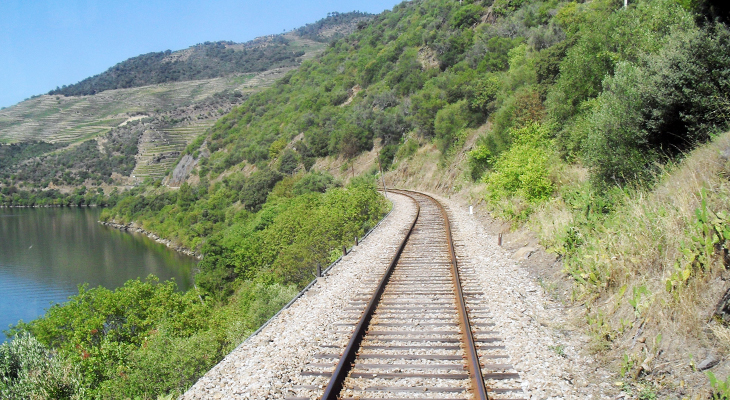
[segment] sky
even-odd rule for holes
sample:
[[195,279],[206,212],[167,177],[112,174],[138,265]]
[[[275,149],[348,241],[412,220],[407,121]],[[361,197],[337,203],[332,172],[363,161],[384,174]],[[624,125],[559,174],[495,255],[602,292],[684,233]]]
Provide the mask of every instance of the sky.
[[34,95],[43,94],[59,86],[72,84],[99,73],[124,60],[145,53],[168,50],[178,50],[207,41],[230,40],[236,42],[244,42],[259,36],[291,30],[326,17],[328,12],[342,12],[357,11],[379,13],[398,4],[401,0],[197,0],[126,0],[122,1],[102,0],[0,0],[0,107],[8,107]]

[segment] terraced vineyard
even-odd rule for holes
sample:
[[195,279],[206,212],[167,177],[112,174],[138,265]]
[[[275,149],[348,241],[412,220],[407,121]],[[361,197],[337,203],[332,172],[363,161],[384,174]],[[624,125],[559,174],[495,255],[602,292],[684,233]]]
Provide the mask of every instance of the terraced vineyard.
[[200,102],[226,89],[247,92],[267,86],[286,72],[282,69],[244,76],[235,76],[205,80],[182,82],[127,89],[110,90],[91,96],[70,97],[45,95],[30,99],[0,111],[0,142],[9,143],[32,140],[41,140],[50,142],[71,143],[91,138],[108,131],[138,114],[148,115],[168,111]]
[[161,178],[165,176],[187,144],[213,124],[213,119],[192,125],[156,130],[146,130],[143,134],[139,144],[139,150],[136,160],[136,166],[132,174],[132,178],[139,180],[149,177],[154,178]]
[[[294,67],[272,69],[258,73],[241,74],[210,79],[169,83],[134,88],[103,91],[91,96],[41,95],[0,111],[0,143],[14,143],[38,140],[66,145],[70,148],[90,139],[97,139],[102,143],[106,141],[105,135],[115,128],[136,120],[143,120],[144,131],[139,138],[134,170],[131,174],[132,181],[140,182],[146,178],[162,178],[174,165],[180,154],[193,139],[207,130],[220,116],[245,99],[246,95],[270,86]],[[325,44],[287,33],[287,37],[294,49],[304,51],[303,60],[311,59],[324,50]],[[53,153],[65,152],[63,147]]]

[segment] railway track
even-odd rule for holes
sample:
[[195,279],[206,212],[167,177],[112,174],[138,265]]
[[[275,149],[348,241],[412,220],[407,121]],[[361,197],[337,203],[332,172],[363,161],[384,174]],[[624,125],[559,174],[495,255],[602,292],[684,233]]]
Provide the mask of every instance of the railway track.
[[[523,395],[518,375],[508,363],[509,359],[490,319],[490,311],[474,278],[475,272],[468,262],[460,262],[452,237],[447,212],[435,199],[421,193],[398,191],[414,200],[418,206],[416,217],[386,271],[381,277],[372,277],[351,302],[347,310],[350,316],[331,328],[341,336],[343,328],[350,334],[346,344],[331,345],[311,361],[299,375],[316,378],[314,384],[302,388],[308,391],[310,397],[288,397],[289,400],[320,399],[325,400],[344,399],[361,400],[391,398],[415,399],[517,399]],[[330,352],[333,349],[342,349],[341,353]]]

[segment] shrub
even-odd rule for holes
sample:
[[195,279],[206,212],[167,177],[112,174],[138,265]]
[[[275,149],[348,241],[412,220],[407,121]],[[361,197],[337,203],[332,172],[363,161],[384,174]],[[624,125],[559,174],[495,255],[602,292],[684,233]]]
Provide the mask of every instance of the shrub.
[[240,192],[239,199],[246,209],[253,211],[257,211],[265,202],[268,194],[277,182],[283,178],[283,175],[278,172],[266,169],[254,172],[250,177],[246,179]]
[[326,172],[321,172],[315,171],[305,175],[292,186],[292,193],[296,196],[315,192],[324,193],[327,189],[336,185],[334,177]]
[[299,160],[296,152],[290,149],[285,149],[279,159],[279,171],[283,174],[290,175],[295,171],[299,164]]
[[614,76],[605,80],[604,90],[598,100],[598,104],[590,119],[589,135],[585,147],[585,157],[591,168],[597,182],[620,182],[648,177],[651,172],[645,168],[656,158],[656,154],[647,141],[646,134],[641,125],[643,99],[640,90],[644,83],[640,71],[635,65],[628,63],[620,63]]
[[551,168],[551,161],[555,158],[552,141],[548,139],[547,130],[543,125],[532,123],[525,127],[511,132],[513,139],[512,147],[498,157],[494,165],[494,172],[484,177],[487,184],[487,196],[494,200],[498,200],[510,196],[515,195],[523,198],[529,202],[535,202],[547,199],[553,192],[555,187],[549,176]]
[[223,357],[222,350],[222,344],[211,332],[203,332],[184,338],[176,337],[173,333],[163,330],[159,330],[151,335],[138,349],[131,353],[126,363],[117,366],[117,372],[112,380],[105,381],[99,391],[101,397],[105,399],[126,399],[130,398],[155,399],[160,395],[167,394],[180,395],[196,382],[198,378],[211,368]]
[[439,111],[436,115],[434,123],[437,147],[444,155],[449,150],[459,133],[474,123],[477,119],[475,115],[469,111],[467,100],[461,100],[456,103],[448,105]]
[[47,399],[81,399],[85,397],[81,377],[76,367],[63,357],[51,351],[28,333],[21,333],[9,342],[0,345],[0,397],[11,400],[18,399],[42,398]]
[[725,27],[717,26],[711,30],[677,32],[659,53],[642,57],[639,63],[622,62],[617,64],[614,76],[604,79],[603,89],[590,116],[584,155],[599,183],[622,182],[650,177],[652,170],[649,166],[661,157],[673,156],[707,140],[715,129],[725,127],[730,119],[727,113],[728,94],[730,90],[730,35]]

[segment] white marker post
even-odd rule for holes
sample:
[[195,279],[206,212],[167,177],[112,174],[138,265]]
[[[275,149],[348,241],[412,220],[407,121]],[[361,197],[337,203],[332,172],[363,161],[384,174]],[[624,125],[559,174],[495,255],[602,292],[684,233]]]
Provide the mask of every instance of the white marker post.
[[469,211],[470,215],[473,215],[473,206],[470,205],[469,207]]

